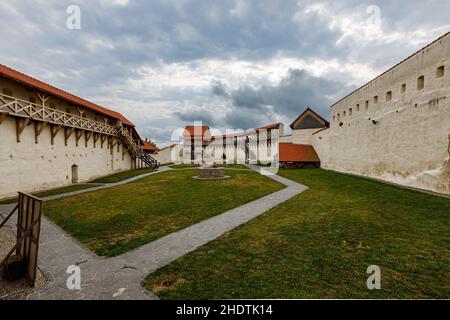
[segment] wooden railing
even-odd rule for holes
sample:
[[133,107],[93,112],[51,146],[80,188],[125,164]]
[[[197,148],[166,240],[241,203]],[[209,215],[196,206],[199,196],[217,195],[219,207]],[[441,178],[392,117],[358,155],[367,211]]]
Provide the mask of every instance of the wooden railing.
[[117,127],[93,120],[85,118],[41,105],[16,98],[8,95],[0,94],[0,113],[7,113],[13,116],[27,118],[31,118],[36,121],[40,121],[47,122],[52,124],[61,125],[78,129],[87,130],[103,134],[115,136],[120,136],[120,129]]

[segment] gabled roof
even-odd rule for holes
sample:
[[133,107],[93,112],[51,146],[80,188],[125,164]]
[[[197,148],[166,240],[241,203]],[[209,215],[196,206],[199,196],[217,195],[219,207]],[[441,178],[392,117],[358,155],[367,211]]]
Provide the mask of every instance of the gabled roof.
[[279,161],[282,162],[320,162],[320,159],[317,154],[312,145],[305,145],[290,143],[279,143]]
[[[205,132],[209,131],[209,126],[204,125],[202,126],[188,125],[185,127],[184,134],[185,136],[189,136],[193,137],[197,136],[204,136],[205,134]],[[201,132],[201,135],[200,134]]]
[[119,120],[123,123],[130,126],[134,126],[135,125],[121,114],[117,112],[103,107],[81,98],[34,78],[8,67],[4,65],[0,64],[0,75],[1,75],[21,83],[34,88],[40,91],[56,96],[62,99],[72,103],[76,105],[82,106],[102,114]]
[[159,151],[159,150],[155,145],[151,144],[148,142],[144,140],[143,141],[143,150],[150,151]]
[[312,109],[309,107],[305,109],[303,113],[302,113],[290,124],[290,128],[293,129],[294,124],[308,112],[311,112],[321,120],[325,123],[325,127],[329,127],[329,122],[317,113]]

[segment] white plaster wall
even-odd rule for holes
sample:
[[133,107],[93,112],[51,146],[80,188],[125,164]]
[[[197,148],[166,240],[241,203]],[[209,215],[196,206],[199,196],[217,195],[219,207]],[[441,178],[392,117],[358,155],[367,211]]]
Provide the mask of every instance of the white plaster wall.
[[151,156],[157,160],[160,164],[161,165],[167,164],[173,162],[171,159],[171,155],[172,149],[173,148],[169,147],[162,150],[161,150],[156,154],[152,154]]
[[[313,135],[312,143],[321,160],[323,167],[335,170],[360,174],[410,186],[446,193],[450,193],[450,173],[447,169],[449,157],[450,111],[450,37],[448,36],[404,62],[386,74],[370,83],[332,107],[332,117],[336,116],[329,129]],[[417,77],[425,75],[425,88],[417,91]],[[436,68],[445,64],[445,77],[436,78]],[[385,101],[386,91],[392,91],[393,96],[392,101]],[[400,89],[404,82],[407,86],[406,93],[401,93]],[[365,100],[369,100],[369,109],[365,109]],[[373,96],[378,96],[378,104],[374,103]],[[354,110],[349,117],[349,108]],[[361,111],[356,111],[358,103]],[[341,120],[337,121],[338,112]],[[342,115],[346,110],[346,117]]]
[[321,129],[317,128],[313,128],[315,129],[302,129],[294,130],[292,131],[292,135],[287,139],[281,139],[281,142],[291,142],[297,144],[308,144],[308,145],[312,144],[313,139],[313,135],[311,135]]
[[20,144],[16,140],[16,134],[15,119],[8,117],[0,126],[0,198],[16,195],[17,191],[30,192],[43,189],[68,185],[72,183],[71,168],[73,164],[78,165],[79,182],[85,182],[97,177],[120,171],[132,169],[132,159],[129,154],[125,154],[124,160],[122,160],[122,144],[118,152],[116,145],[112,156],[107,146],[107,140],[100,149],[100,138],[96,144],[96,148],[93,147],[93,134],[88,142],[88,147],[85,147],[84,135],[80,140],[77,148],[75,141],[75,132],[69,139],[67,147],[64,143],[64,132],[63,127],[56,136],[54,146],[50,142],[50,127],[45,128],[39,138],[39,144],[35,143],[33,124],[27,126],[22,134]]

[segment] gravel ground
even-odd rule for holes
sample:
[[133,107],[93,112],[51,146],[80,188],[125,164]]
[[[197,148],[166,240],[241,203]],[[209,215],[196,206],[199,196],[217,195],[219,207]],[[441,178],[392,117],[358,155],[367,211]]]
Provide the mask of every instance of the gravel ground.
[[[24,279],[18,281],[12,282],[8,282],[2,278],[1,271],[0,274],[0,300],[22,299],[24,298],[35,290],[43,287],[45,283],[45,280],[41,272],[37,270],[36,284],[34,288],[31,288]],[[15,236],[10,227],[5,226],[0,229],[0,262],[6,256],[10,249],[14,246],[15,240]],[[1,215],[0,216],[0,220],[2,220]]]

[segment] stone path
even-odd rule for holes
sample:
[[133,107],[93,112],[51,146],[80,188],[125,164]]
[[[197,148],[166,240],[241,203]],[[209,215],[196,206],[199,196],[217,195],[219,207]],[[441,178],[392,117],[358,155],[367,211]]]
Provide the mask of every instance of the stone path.
[[[159,299],[140,285],[146,275],[162,267],[256,217],[307,189],[307,187],[288,179],[272,174],[269,178],[284,184],[286,188],[243,205],[168,235],[117,257],[105,259],[97,256],[75,240],[68,236],[57,226],[44,217],[42,222],[41,241],[39,256],[39,267],[49,281],[47,287],[29,296],[30,299]],[[65,272],[68,266],[78,264],[81,269],[81,290],[67,290],[66,282],[69,275]],[[98,188],[77,191],[66,194],[45,198],[49,200],[105,188],[104,186]],[[130,182],[155,173],[168,170],[168,168],[161,168],[160,170],[107,186],[110,187]],[[255,166],[248,166],[255,170],[265,170]],[[0,205],[0,210],[6,208]]]

